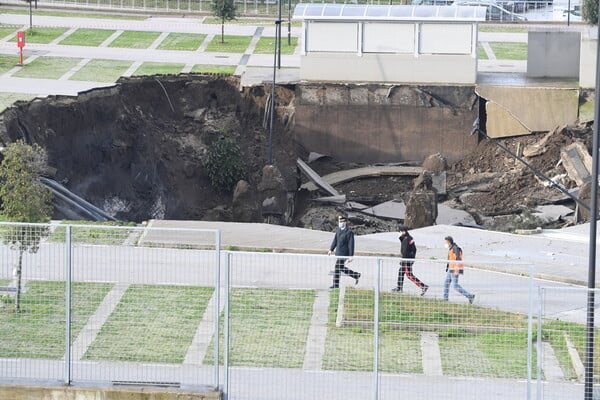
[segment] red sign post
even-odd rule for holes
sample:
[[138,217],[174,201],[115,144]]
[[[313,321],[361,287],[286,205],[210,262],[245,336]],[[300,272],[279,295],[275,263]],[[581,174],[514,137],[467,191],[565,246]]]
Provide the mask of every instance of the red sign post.
[[23,31],[18,31],[17,34],[17,46],[19,47],[20,59],[19,65],[23,65],[23,49],[25,45],[25,32]]

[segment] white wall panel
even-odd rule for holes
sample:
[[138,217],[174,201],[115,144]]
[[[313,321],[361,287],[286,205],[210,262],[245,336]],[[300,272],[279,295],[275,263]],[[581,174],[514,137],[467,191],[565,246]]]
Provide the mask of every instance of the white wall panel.
[[427,54],[470,54],[472,50],[472,24],[422,24],[420,38],[420,53]]
[[340,23],[324,22],[310,22],[306,36],[307,43],[306,52],[352,52],[356,53],[358,50],[358,24],[355,22]]
[[414,36],[414,23],[365,23],[363,29],[363,52],[368,53],[413,53],[415,44]]

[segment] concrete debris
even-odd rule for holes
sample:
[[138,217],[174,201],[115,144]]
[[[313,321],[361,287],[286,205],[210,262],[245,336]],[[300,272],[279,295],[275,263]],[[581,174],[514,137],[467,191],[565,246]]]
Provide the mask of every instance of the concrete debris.
[[405,218],[405,214],[406,208],[404,203],[400,201],[393,200],[391,201],[385,202],[372,207],[369,207],[361,210],[362,213],[373,216],[382,218],[393,219],[398,219],[402,220]]
[[425,158],[422,164],[423,169],[429,171],[433,173],[440,173],[447,170],[448,166],[447,161],[440,153],[436,153],[429,156]]
[[575,211],[568,207],[560,205],[544,205],[538,206],[535,210],[534,215],[539,218],[546,223],[551,222],[565,220],[569,216],[573,216]]
[[523,157],[533,157],[538,156],[544,154],[547,150],[546,146],[549,140],[559,130],[555,129],[546,134],[541,140],[533,144],[526,146],[523,151]]
[[437,225],[474,225],[477,223],[472,216],[467,212],[463,210],[453,208],[445,204],[438,204],[438,215],[436,221],[435,221]]
[[329,156],[315,152],[310,152],[308,156],[307,162],[310,163],[311,163],[320,159],[325,158],[327,158],[331,157]]
[[[579,200],[581,200],[584,204],[591,205],[591,188],[592,190],[591,180],[581,185],[578,195]],[[590,220],[590,212],[583,207],[577,205],[576,210],[576,218],[578,223],[587,222]],[[600,192],[598,197],[600,199]]]
[[344,204],[346,201],[346,196],[342,194],[343,195],[331,196],[323,197],[312,199],[312,201],[323,203],[325,203]]
[[[375,165],[371,166],[345,170],[336,172],[320,177],[320,180],[327,184],[332,185],[338,184],[354,180],[368,177],[391,176],[417,176],[423,171],[422,167],[413,166],[391,165]],[[301,186],[301,189],[312,191],[317,190],[316,182],[309,177],[312,182],[306,183]],[[318,175],[314,171],[313,172],[317,177]]]
[[[297,159],[296,165],[300,168],[301,172],[305,174],[313,183],[315,185],[313,190],[316,190],[317,187],[325,191],[333,196],[339,196],[340,194],[337,190],[332,187],[328,182],[323,179],[311,168],[303,161],[301,159]],[[306,184],[301,186],[303,188],[308,188]]]
[[406,215],[404,221],[405,224],[413,229],[428,226],[434,225],[438,215],[437,200],[437,196],[434,190],[422,188],[424,189],[416,189],[406,194]]
[[592,159],[585,145],[580,142],[575,142],[570,145],[562,149],[561,150],[561,159],[563,163],[563,166],[567,172],[568,176],[580,186],[591,179]]
[[363,210],[369,208],[369,206],[356,202],[350,201],[346,203],[346,205],[349,209],[356,210]]
[[542,184],[547,187],[556,186],[563,187],[564,189],[566,182],[567,174],[558,174],[553,177],[549,179],[553,182],[545,181],[543,181]]

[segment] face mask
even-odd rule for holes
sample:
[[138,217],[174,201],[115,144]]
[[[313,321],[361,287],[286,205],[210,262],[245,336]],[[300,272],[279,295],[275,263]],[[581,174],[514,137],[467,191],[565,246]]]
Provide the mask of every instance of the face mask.
[[339,222],[338,225],[339,228],[343,230],[345,227],[345,223],[341,222]]
[[445,243],[444,246],[447,250],[448,249],[450,248],[450,245],[447,243]]

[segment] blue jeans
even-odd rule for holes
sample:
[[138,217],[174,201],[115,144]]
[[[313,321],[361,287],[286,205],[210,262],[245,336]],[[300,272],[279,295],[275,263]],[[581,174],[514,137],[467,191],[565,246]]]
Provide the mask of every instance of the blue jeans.
[[459,283],[459,275],[455,275],[453,270],[448,270],[444,284],[443,297],[444,300],[448,300],[449,296],[449,290],[450,284],[452,281],[454,289],[464,296],[470,299],[473,295],[464,289]]

